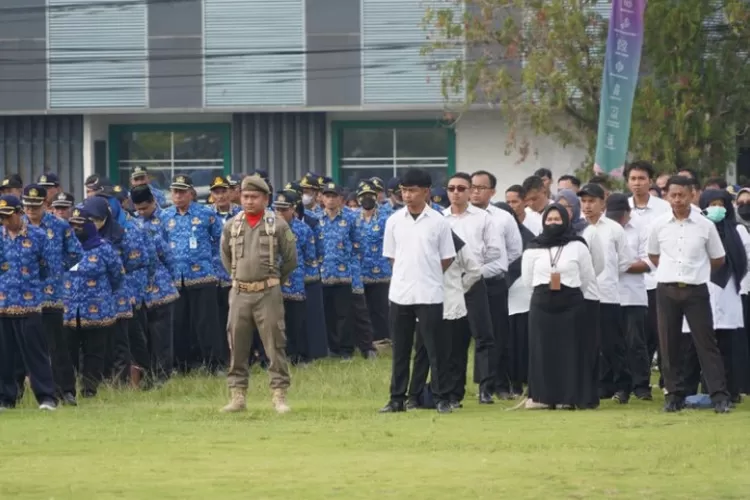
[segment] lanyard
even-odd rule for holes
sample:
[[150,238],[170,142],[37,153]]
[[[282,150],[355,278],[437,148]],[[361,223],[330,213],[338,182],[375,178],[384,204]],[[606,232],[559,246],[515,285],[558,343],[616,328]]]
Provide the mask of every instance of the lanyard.
[[562,251],[564,247],[560,246],[561,247],[558,247],[556,252],[554,258],[553,257],[551,249],[548,248],[548,250],[550,261],[550,266],[552,270],[556,269],[558,263],[561,256]]

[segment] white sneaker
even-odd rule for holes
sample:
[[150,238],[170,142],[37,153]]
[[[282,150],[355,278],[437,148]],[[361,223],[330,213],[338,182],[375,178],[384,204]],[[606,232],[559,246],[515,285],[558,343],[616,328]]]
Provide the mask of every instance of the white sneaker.
[[57,408],[57,404],[53,401],[44,401],[40,404],[39,409],[45,411],[55,411]]

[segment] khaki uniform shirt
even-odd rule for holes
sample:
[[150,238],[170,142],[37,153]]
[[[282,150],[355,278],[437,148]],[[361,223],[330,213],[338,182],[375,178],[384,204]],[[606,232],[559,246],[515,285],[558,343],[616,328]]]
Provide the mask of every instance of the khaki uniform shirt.
[[[267,218],[270,212],[268,210],[257,225],[253,229],[247,222],[245,213],[241,212],[226,222],[223,229],[221,240],[221,255],[222,263],[232,279],[241,282],[255,282],[265,280],[269,278],[279,278],[283,284],[297,265],[296,241],[294,233],[283,218],[273,215],[275,222],[275,228],[270,235],[267,226]],[[233,232],[239,223],[239,233],[235,240]],[[273,240],[273,262],[271,262],[271,244]],[[236,252],[234,270],[233,269],[233,252]]]

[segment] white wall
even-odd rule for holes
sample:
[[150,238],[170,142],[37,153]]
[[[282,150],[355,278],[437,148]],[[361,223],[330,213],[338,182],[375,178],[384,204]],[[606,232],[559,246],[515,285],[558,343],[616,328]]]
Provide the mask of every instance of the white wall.
[[480,169],[490,171],[498,178],[497,199],[501,199],[505,188],[513,184],[519,184],[527,177],[533,174],[536,169],[543,167],[551,170],[555,179],[564,174],[572,174],[581,164],[585,158],[585,151],[575,147],[564,148],[549,137],[534,136],[531,132],[526,136],[530,142],[530,153],[524,161],[520,163],[521,155],[517,150],[512,150],[509,155],[505,152],[509,129],[503,120],[500,111],[471,111],[463,114],[457,125],[457,170],[469,173]]

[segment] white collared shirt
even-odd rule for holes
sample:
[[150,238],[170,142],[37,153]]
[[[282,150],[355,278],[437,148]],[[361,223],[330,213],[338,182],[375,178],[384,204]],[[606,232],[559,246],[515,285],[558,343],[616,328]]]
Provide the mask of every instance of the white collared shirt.
[[[587,243],[588,247],[590,253],[595,274],[597,275],[603,272],[606,263],[606,259],[604,251],[605,246],[598,236],[596,230],[595,226],[587,225],[584,229],[581,235]],[[597,280],[593,280],[584,288],[583,292],[585,300],[599,301],[600,299]]]
[[[647,273],[631,274],[633,273],[622,272],[619,277],[619,284],[620,302],[622,306],[648,306],[648,298],[645,277]],[[651,269],[655,268],[648,257],[646,249],[648,240],[648,230],[630,221],[623,226],[625,233],[628,247],[632,255],[637,259],[647,263]]]
[[594,229],[596,237],[603,247],[604,267],[597,275],[599,299],[603,304],[620,304],[619,283],[619,274],[625,272],[636,259],[635,255],[631,253],[624,230],[620,224],[602,215],[594,225],[590,221],[588,226]]
[[525,210],[526,215],[522,223],[526,227],[536,236],[541,235],[543,228],[543,220],[541,214],[534,211],[527,207]]
[[725,256],[725,252],[715,224],[692,209],[687,219],[680,221],[676,220],[672,212],[663,215],[657,218],[652,226],[648,242],[648,255],[659,255],[659,263],[656,273],[658,283],[684,283],[694,285],[709,283],[711,270],[710,259],[717,259]]
[[444,274],[444,290],[443,319],[448,320],[457,320],[468,315],[465,299],[465,295],[478,280],[482,277],[480,265],[474,260],[472,253],[465,244],[460,250],[456,252],[456,257]]
[[[560,275],[560,283],[567,287],[584,289],[591,283],[596,281],[590,254],[588,249],[582,241],[572,241],[563,247],[555,269]],[[549,284],[552,271],[551,262],[557,253],[559,247],[543,248],[528,249],[524,251],[522,261],[522,279],[525,286],[532,288],[537,286]]]
[[456,256],[450,225],[443,215],[427,206],[415,220],[407,209],[397,211],[388,218],[385,228],[383,247],[383,256],[394,260],[392,276],[389,291],[389,300],[399,305],[432,304],[444,303],[442,260],[450,259]]
[[486,209],[494,219],[501,232],[501,236],[504,242],[504,249],[507,256],[507,262],[510,263],[521,257],[523,250],[523,243],[520,231],[517,223],[514,217],[506,211],[490,204]]
[[481,267],[483,277],[490,278],[504,274],[508,268],[508,258],[499,225],[487,211],[469,204],[464,212],[460,214],[453,214],[450,207],[443,210],[443,214],[447,219],[451,228],[465,243]]
[[[634,199],[632,196],[628,199],[631,210],[631,222],[643,230],[647,237],[654,221],[661,215],[671,212],[671,207],[668,202],[660,198],[649,195],[648,201],[645,207],[639,208],[634,205]],[[655,269],[650,272],[645,274],[644,278],[647,290],[652,290],[656,288],[656,280]]]

